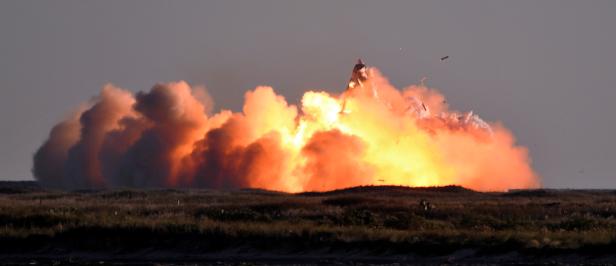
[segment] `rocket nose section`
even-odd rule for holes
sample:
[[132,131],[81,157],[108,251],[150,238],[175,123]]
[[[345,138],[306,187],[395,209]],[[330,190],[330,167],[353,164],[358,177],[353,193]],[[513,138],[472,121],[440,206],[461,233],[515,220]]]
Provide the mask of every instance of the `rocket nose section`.
[[366,66],[361,59],[362,58],[359,58],[353,69],[353,72],[356,72],[362,69],[363,68],[367,67]]
[[351,75],[347,89],[347,90],[350,89],[354,88],[358,86],[363,86],[363,82],[365,82],[368,78],[367,70],[366,66],[361,59],[360,57],[357,62],[354,66]]
[[366,68],[366,66],[362,60],[361,59],[357,59],[357,63],[353,67],[353,73],[351,74],[355,75],[359,74],[359,73],[362,69]]

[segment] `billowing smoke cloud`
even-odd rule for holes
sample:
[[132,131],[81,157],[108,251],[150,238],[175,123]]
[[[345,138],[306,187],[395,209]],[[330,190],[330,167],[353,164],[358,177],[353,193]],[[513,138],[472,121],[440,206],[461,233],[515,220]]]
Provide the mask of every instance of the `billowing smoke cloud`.
[[34,155],[33,175],[45,186],[63,188],[142,187],[261,188],[294,192],[299,191],[326,190],[362,185],[392,184],[414,186],[428,186],[456,184],[480,190],[539,187],[539,179],[531,168],[527,150],[515,144],[514,136],[502,125],[485,122],[475,114],[449,111],[443,96],[434,90],[421,86],[411,86],[402,90],[395,89],[376,69],[370,69],[369,78],[359,80],[361,85],[338,96],[312,91],[306,92],[299,107],[289,104],[270,87],[259,87],[246,93],[243,112],[223,111],[210,115],[213,103],[205,91],[182,82],[155,85],[150,91],[134,94],[107,84],[99,95],[52,129],[49,137]]
[[80,139],[80,129],[79,118],[84,110],[78,110],[64,121],[53,127],[49,135],[49,139],[43,144],[35,154],[33,160],[33,173],[42,185],[52,187],[70,187],[71,185],[67,179],[64,165],[68,158],[68,150]]

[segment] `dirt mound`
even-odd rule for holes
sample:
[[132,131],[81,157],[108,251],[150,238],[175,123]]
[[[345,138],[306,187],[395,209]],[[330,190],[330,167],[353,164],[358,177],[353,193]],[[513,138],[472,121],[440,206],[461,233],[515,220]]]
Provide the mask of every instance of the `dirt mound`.
[[364,193],[368,194],[377,193],[381,193],[390,195],[394,194],[404,194],[402,195],[425,193],[475,193],[475,191],[456,185],[449,185],[451,186],[431,187],[418,187],[396,186],[360,186],[330,191],[322,192],[308,192],[298,193],[298,195],[311,196],[327,196],[343,194],[351,194]]

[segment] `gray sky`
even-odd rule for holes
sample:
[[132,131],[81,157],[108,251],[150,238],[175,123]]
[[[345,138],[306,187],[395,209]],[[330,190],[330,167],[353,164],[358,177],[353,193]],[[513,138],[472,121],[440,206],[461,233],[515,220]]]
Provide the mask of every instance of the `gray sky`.
[[[97,94],[103,84],[109,82],[132,91],[147,90],[156,82],[186,80],[193,84],[204,84],[213,96],[217,106],[239,110],[245,91],[259,85],[270,85],[294,104],[306,89],[343,90],[354,61],[361,56],[368,64],[378,67],[398,87],[415,84],[426,75],[428,86],[438,88],[447,98],[451,106],[462,111],[474,110],[487,120],[500,120],[515,133],[519,144],[529,147],[535,169],[542,177],[545,187],[616,188],[616,176],[612,168],[616,163],[616,142],[612,137],[616,132],[616,1],[398,1],[70,1],[45,1],[3,0],[0,4],[0,180],[31,180],[31,157],[47,136],[51,127],[82,102]],[[445,54],[452,56],[446,63],[439,60]]]

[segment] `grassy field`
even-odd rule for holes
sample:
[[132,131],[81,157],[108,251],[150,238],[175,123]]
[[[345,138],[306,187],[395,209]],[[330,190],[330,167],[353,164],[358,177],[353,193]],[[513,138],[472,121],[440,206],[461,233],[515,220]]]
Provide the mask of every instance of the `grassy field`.
[[157,190],[48,191],[24,184],[0,187],[0,257],[39,256],[59,256],[80,254],[154,254],[162,252],[187,255],[194,254],[280,254],[324,256],[330,254],[377,257],[392,257],[411,254],[428,257],[445,256],[470,249],[474,257],[513,253],[531,256],[567,255],[592,256],[611,256],[616,247],[616,191],[586,190],[533,190],[502,193],[479,193],[459,187],[413,188],[388,186],[372,187],[359,187],[331,192],[291,194],[257,190],[220,191],[214,190]]

